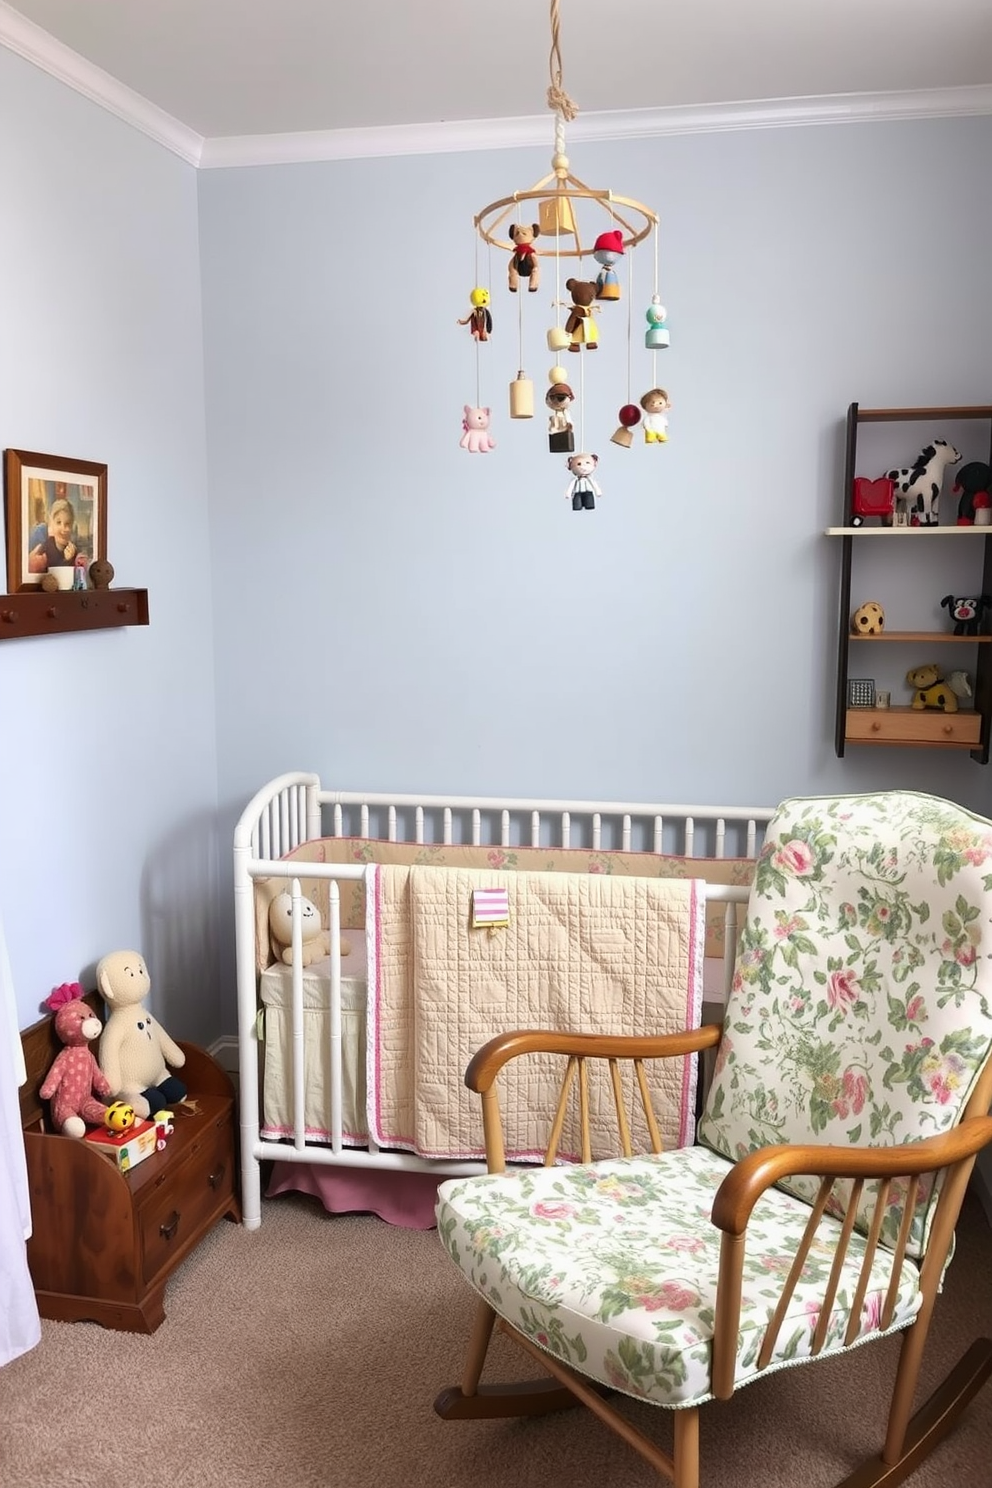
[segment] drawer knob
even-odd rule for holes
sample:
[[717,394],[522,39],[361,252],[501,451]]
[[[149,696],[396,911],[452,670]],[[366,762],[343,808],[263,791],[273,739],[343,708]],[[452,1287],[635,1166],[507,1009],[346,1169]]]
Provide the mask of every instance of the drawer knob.
[[222,1163],[217,1169],[208,1176],[208,1184],[213,1189],[218,1189],[223,1180],[226,1170],[226,1164]]
[[871,728],[873,732],[879,732],[881,726],[879,722],[876,720],[871,723]]
[[166,1240],[171,1240],[175,1235],[178,1229],[180,1218],[179,1212],[174,1210],[172,1216],[169,1221],[161,1223],[159,1234]]

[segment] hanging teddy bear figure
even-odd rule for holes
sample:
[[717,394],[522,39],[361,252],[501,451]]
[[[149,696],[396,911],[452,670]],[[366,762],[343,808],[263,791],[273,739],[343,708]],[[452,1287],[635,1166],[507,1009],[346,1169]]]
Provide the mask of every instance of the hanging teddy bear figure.
[[539,287],[540,271],[538,251],[533,245],[534,241],[540,234],[540,224],[534,223],[530,225],[511,224],[508,230],[509,239],[515,245],[508,264],[508,288],[513,294],[518,291],[520,278],[528,279],[528,292],[536,292]]
[[593,306],[596,296],[596,281],[580,281],[569,277],[565,286],[572,298],[570,312],[565,324],[565,330],[570,337],[569,351],[577,353],[584,347],[590,351],[598,348],[598,329],[594,320]]
[[456,323],[461,326],[469,326],[473,338],[478,342],[484,342],[488,340],[493,328],[492,316],[489,309],[490,293],[485,287],[477,286],[470,292],[470,303],[472,307],[469,315]]

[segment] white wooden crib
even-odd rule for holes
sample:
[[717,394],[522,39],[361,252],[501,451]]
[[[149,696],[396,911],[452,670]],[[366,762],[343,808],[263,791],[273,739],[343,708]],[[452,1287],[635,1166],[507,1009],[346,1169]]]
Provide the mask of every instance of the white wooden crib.
[[[721,1002],[732,973],[737,934],[737,905],[744,901],[771,807],[728,807],[345,792],[324,790],[315,774],[290,772],[266,784],[246,806],[233,835],[241,1126],[242,1198],[245,1227],[256,1228],[261,1222],[261,1162],[303,1163],[331,1167],[441,1176],[482,1171],[482,1162],[428,1160],[408,1151],[384,1150],[370,1138],[353,1136],[343,1098],[356,1054],[342,1028],[355,1012],[342,1012],[342,958],[341,894],[365,878],[367,863],[408,848],[443,857],[444,850],[488,849],[488,857],[517,859],[533,850],[579,858],[582,872],[613,871],[614,863],[644,863],[643,874],[703,879],[707,905],[720,904],[722,943],[719,958],[706,961],[708,1001]],[[319,1138],[314,1136],[313,1091],[308,1089],[300,918],[294,913],[293,967],[281,969],[286,984],[284,1060],[290,1074],[285,1113],[278,1124],[265,1119],[265,1071],[260,1072],[260,972],[257,892],[260,885],[284,887],[300,902],[302,880],[327,884],[327,921],[331,944],[326,974],[328,1007],[322,1034],[327,1080],[320,1093]],[[286,855],[311,852],[307,844],[341,848],[345,861],[305,861]]]

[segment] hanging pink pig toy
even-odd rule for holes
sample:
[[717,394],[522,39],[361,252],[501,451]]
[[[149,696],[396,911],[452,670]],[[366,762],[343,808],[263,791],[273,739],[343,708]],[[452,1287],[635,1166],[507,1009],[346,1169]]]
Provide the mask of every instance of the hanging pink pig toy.
[[488,452],[496,447],[495,441],[488,432],[490,408],[464,405],[463,432],[459,447],[471,453],[483,453]]

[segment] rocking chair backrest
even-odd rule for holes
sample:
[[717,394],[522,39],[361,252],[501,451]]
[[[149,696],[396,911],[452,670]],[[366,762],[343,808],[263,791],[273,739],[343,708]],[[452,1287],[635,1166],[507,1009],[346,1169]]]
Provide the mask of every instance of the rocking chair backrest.
[[[784,1142],[864,1146],[894,1145],[941,1133],[958,1124],[992,1048],[992,823],[944,800],[912,792],[786,800],[769,825],[749,901],[713,1080],[699,1128],[699,1142],[735,1160],[760,1147]],[[916,1257],[925,1249],[939,1184],[920,1184],[907,1250]],[[896,1246],[906,1185],[892,1185],[880,1243]],[[876,1188],[866,1183],[858,1210],[858,1228],[868,1229]],[[798,1177],[782,1185],[806,1200],[815,1198],[817,1181]],[[847,1203],[842,1191],[830,1201],[836,1213]]]

